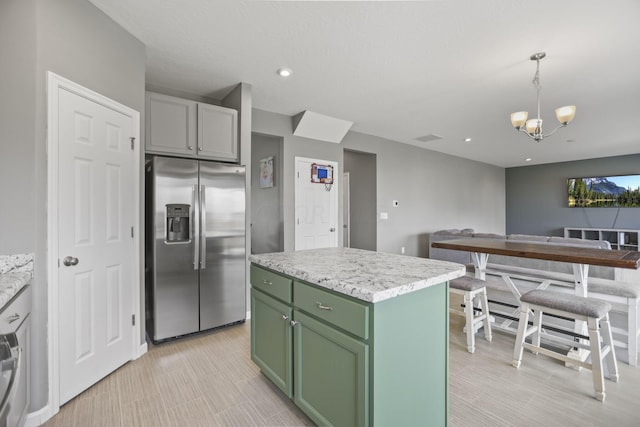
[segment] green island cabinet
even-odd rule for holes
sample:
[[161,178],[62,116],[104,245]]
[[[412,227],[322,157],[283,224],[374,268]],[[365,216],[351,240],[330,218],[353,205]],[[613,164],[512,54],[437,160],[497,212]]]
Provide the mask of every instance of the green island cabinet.
[[448,287],[447,282],[375,303],[366,302],[251,264],[251,357],[265,375],[318,425],[342,427],[356,426],[446,426],[448,413]]

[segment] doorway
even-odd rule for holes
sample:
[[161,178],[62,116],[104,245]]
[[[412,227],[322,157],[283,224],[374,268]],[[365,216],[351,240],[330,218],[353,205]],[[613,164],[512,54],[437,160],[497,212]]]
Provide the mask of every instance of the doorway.
[[[282,183],[283,169],[283,141],[281,137],[252,133],[251,180],[251,254],[257,254],[284,251],[283,187]],[[261,179],[265,165],[267,175]]]
[[349,209],[343,213],[350,216],[345,224],[348,224],[349,242],[350,247],[374,251],[377,250],[377,161],[376,154],[344,149],[344,172],[349,174],[349,199],[348,203]]

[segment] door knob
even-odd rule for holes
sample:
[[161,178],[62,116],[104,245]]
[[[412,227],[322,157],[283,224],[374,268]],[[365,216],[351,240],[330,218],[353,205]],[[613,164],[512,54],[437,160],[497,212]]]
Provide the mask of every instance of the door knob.
[[78,258],[68,256],[63,259],[63,264],[66,266],[73,266],[77,265],[79,261]]
[[333,227],[328,230],[331,232],[335,232],[335,227],[334,229]]

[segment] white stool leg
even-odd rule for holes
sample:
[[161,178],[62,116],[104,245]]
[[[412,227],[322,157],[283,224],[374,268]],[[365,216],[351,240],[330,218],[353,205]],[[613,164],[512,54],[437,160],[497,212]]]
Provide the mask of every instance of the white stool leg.
[[[539,347],[541,338],[542,324],[543,310],[538,307],[534,315],[534,323],[535,331],[532,338],[532,345]],[[532,353],[537,355],[539,352],[532,350]]]
[[483,319],[484,331],[485,339],[488,341],[492,341],[492,334],[490,322],[490,318],[486,288],[484,288],[480,294],[480,300],[482,312],[484,317]]
[[608,314],[601,319],[600,324],[602,333],[603,345],[608,345],[610,349],[608,353],[605,357],[605,361],[607,369],[608,377],[612,382],[617,382],[619,378],[618,368],[616,359],[610,323]]
[[465,331],[466,330],[468,353],[474,353],[475,349],[475,335],[474,314],[473,297],[471,292],[464,292],[464,301],[465,307],[464,309],[466,321]]
[[638,335],[640,332],[640,326],[638,312],[640,303],[640,299],[629,299],[628,310],[628,361],[630,366],[637,366],[638,358]]
[[587,322],[588,324],[588,330],[590,342],[593,384],[595,391],[595,398],[603,403],[605,399],[605,393],[604,378],[602,368],[602,354],[600,342],[600,335],[598,323],[598,319],[594,318],[588,318]]
[[526,303],[522,303],[520,310],[521,310],[517,334],[514,349],[512,365],[517,368],[520,366],[522,358],[523,352],[523,347],[525,338],[525,334],[528,326],[529,310],[529,305]]

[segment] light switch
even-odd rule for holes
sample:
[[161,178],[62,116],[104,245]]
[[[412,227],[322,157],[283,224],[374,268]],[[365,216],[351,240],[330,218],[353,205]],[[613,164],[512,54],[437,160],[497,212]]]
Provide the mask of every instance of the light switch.
[[388,218],[388,213],[386,212],[381,212],[380,215],[380,219],[383,220],[387,220]]

